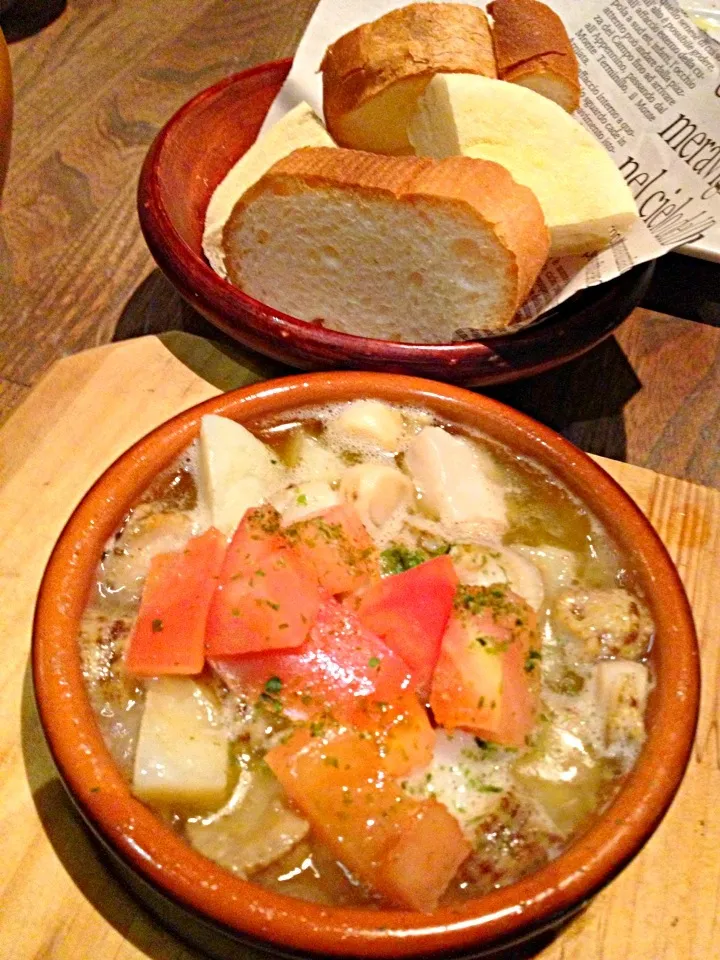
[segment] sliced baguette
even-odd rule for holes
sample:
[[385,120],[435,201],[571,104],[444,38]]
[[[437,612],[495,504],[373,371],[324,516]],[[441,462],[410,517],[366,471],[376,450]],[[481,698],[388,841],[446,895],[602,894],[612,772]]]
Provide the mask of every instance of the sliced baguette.
[[472,75],[442,75],[434,78],[421,97],[408,129],[409,136],[418,154],[438,158],[459,155],[493,161],[506,167],[516,182],[530,188],[539,200],[551,235],[550,257],[588,253],[601,249],[626,232],[639,217],[632,194],[610,156],[596,139],[579,123],[554,102],[522,86]]
[[222,230],[236,202],[272,165],[298,148],[308,146],[333,146],[333,141],[323,125],[307,103],[302,102],[283,117],[240,158],[214,192],[207,208],[203,238],[203,251],[213,269],[223,277],[227,277],[222,246]]
[[324,113],[328,130],[340,146],[387,154],[407,155],[413,152],[405,132],[407,123],[418,97],[435,73],[463,72],[495,77],[495,62],[489,26],[485,12],[473,6],[453,3],[416,3],[393,11],[346,34],[329,47],[322,62]]
[[493,19],[492,31],[498,79],[525,86],[554,101],[569,113],[575,112],[580,102],[580,91],[578,62],[563,22],[553,10],[537,0],[494,0],[487,8]]
[[505,169],[495,164],[457,156],[439,163],[429,159],[389,157],[339,149],[310,148],[298,151],[276,164],[237,204],[224,230],[224,251],[230,279],[249,295],[285,313],[307,321],[320,321],[329,328],[367,337],[424,343],[451,342],[460,328],[500,332],[511,326],[517,309],[525,299],[547,257],[548,237],[539,205],[531,191],[516,184]]

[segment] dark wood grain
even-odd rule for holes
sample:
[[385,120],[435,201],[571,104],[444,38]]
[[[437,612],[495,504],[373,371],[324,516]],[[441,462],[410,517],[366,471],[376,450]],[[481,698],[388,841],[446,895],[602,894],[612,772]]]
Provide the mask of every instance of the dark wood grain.
[[[41,28],[42,18],[22,24],[18,4],[0,23],[13,17],[18,39],[10,44],[16,99],[13,151],[0,219],[0,418],[5,419],[57,357],[123,336],[180,328],[223,339],[188,307],[159,274],[141,236],[136,213],[135,192],[141,163],[155,134],[176,109],[196,93],[229,74],[292,53],[316,0],[72,0],[54,5],[56,18]],[[491,392],[553,426],[586,449],[720,488],[720,356],[720,266],[670,256],[660,264],[644,310],[635,311],[615,337],[564,367]]]
[[624,409],[628,436],[627,460],[640,463],[654,470],[689,479],[720,489],[720,328],[703,324],[691,324],[671,316],[642,310],[636,312],[632,322],[621,329],[618,340],[630,358],[643,387]]
[[677,477],[720,488],[720,328],[638,308],[611,338],[581,358],[556,371],[493,390],[493,395],[554,427],[586,451],[643,466]]
[[31,387],[11,382],[0,376],[0,427],[5,422],[13,411],[30,392]]
[[23,383],[32,383],[58,355],[109,341],[122,308],[154,266],[140,234],[135,207],[135,193],[140,164],[159,126],[190,96],[224,76],[279,55],[291,54],[314,5],[312,0],[287,3],[280,0],[228,3],[217,0],[135,0],[119,4],[110,0],[75,2],[39,34],[10,46],[16,94],[15,131],[11,164],[3,202],[4,261],[0,299],[0,353],[3,375]]

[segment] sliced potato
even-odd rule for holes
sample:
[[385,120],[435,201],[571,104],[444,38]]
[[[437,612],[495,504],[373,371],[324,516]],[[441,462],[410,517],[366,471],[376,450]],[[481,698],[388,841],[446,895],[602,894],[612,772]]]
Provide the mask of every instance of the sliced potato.
[[342,411],[329,425],[328,429],[335,434],[343,435],[353,442],[370,443],[390,452],[397,451],[404,433],[404,424],[402,413],[379,400],[367,400],[358,400],[348,404]]
[[291,811],[283,801],[283,790],[276,778],[263,766],[251,773],[244,772],[241,779],[243,796],[238,803],[228,805],[227,812],[221,812],[211,817],[188,822],[186,828],[189,840],[198,851],[222,866],[243,877],[268,865],[283,856],[306,836],[309,830],[309,823]]
[[322,443],[302,430],[299,435],[297,443],[296,461],[293,466],[293,478],[296,483],[322,480],[331,483],[338,482],[346,466],[340,457]]
[[135,758],[132,789],[139,798],[149,803],[160,805],[213,809],[224,801],[228,788],[228,743],[225,733],[215,723],[215,706],[205,690],[192,679],[183,677],[163,677],[149,681]]
[[347,468],[340,485],[340,492],[345,500],[357,510],[366,526],[371,532],[383,526],[401,505],[410,503],[414,490],[411,481],[398,468],[376,463],[366,463]]
[[405,453],[405,462],[426,506],[444,522],[457,523],[482,522],[501,536],[507,526],[507,515],[503,487],[491,477],[486,467],[487,459],[468,441],[450,434],[439,427],[426,427],[412,439]]
[[199,497],[209,512],[211,523],[227,536],[232,534],[248,508],[260,505],[282,484],[284,470],[277,455],[244,427],[228,418],[214,415],[205,415],[201,422],[199,453]]

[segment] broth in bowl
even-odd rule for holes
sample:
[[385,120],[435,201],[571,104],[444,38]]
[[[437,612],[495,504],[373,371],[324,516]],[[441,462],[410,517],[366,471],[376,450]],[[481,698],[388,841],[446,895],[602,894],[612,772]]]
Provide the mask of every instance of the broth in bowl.
[[82,625],[81,644],[85,682],[105,741],[135,793],[200,852],[228,870],[274,890],[322,904],[427,910],[472,898],[520,879],[559,855],[609,803],[632,768],[645,738],[644,709],[652,678],[647,660],[654,629],[632,568],[588,509],[542,468],[483,436],[440,419],[421,407],[361,401],[298,409],[293,415],[244,426],[215,415],[203,417],[200,438],[151,485],[107,544]]

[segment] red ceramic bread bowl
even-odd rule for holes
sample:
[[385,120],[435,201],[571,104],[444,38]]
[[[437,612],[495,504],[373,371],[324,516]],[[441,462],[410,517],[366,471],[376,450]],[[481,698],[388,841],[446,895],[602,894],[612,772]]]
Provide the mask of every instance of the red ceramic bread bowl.
[[202,254],[202,237],[206,208],[215,188],[254,141],[271,104],[286,77],[291,60],[265,64],[230,77],[194,97],[171,118],[151,146],[141,172],[138,194],[139,220],[148,245],[159,266],[190,304],[221,330],[249,348],[297,368],[310,370],[336,368],[408,373],[466,385],[487,385],[516,379],[557,366],[583,353],[611,334],[642,298],[652,276],[653,264],[643,264],[609,282],[576,295],[537,324],[512,334],[477,342],[425,345],[371,339],[332,331],[282,313],[250,297],[214,273]]
[[[146,903],[166,922],[219,958],[237,956],[238,940],[282,954],[375,957],[486,956],[500,945],[516,944],[575,912],[635,855],[659,823],[681,781],[693,739],[699,700],[699,659],[691,613],[679,577],[655,531],[627,495],[596,464],[557,434],[502,404],[455,387],[407,377],[365,373],[298,375],[225,394],[191,409],[149,434],[108,469],[75,510],[54,550],[43,579],[36,613],[33,652],[33,674],[41,721],[62,778],[85,819],[110,852],[126,879]],[[611,806],[558,859],[520,882],[458,906],[430,914],[327,907],[285,897],[237,878],[199,855],[132,794],[106,749],[85,694],[77,639],[79,623],[103,546],[129,507],[161,469],[197,436],[202,414],[217,413],[250,425],[259,418],[286,413],[302,405],[367,397],[427,406],[445,419],[481,429],[517,453],[543,464],[586,503],[630,558],[658,629],[651,655],[656,681],[647,709],[648,738],[638,762]]]

